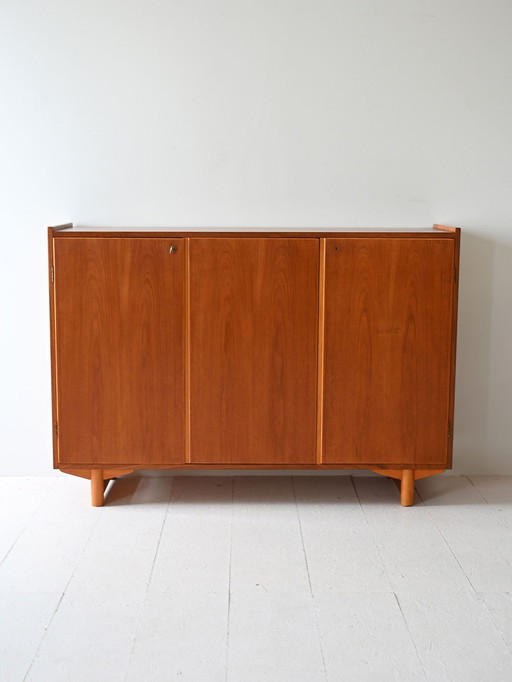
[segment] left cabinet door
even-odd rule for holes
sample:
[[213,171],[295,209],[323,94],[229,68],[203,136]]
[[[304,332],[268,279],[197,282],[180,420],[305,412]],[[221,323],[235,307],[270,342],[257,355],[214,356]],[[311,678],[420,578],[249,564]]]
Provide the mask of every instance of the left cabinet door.
[[56,413],[58,424],[58,461],[59,465],[80,464],[102,465],[139,464],[155,465],[184,462],[184,379],[183,360],[184,298],[184,252],[182,239],[156,238],[65,238],[54,238],[54,286],[56,382]]

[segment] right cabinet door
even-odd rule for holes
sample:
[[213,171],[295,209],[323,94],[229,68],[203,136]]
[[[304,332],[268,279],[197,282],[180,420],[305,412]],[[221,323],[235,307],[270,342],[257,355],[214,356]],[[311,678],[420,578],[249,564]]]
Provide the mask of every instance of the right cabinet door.
[[324,378],[322,449],[323,463],[448,465],[454,277],[454,240],[438,238],[367,238],[326,239],[325,274]]

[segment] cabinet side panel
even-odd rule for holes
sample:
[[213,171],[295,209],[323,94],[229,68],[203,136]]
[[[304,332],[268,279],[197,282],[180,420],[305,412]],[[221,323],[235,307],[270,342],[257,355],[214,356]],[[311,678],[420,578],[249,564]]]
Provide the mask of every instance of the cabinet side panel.
[[452,326],[451,349],[451,375],[449,417],[451,421],[451,436],[449,439],[448,467],[452,466],[454,426],[455,390],[456,368],[457,330],[458,308],[458,294],[460,275],[460,250],[461,228],[454,228],[455,235],[454,250],[454,279],[452,309]]
[[[55,290],[60,464],[164,464],[184,461],[183,303],[183,240],[155,239],[68,239],[55,240]],[[174,253],[168,252],[171,244],[175,245]]]
[[53,228],[48,227],[47,231],[48,245],[48,268],[49,290],[50,331],[51,370],[51,390],[52,412],[52,439],[53,467],[57,469],[59,460],[58,451],[58,440],[56,427],[58,422],[57,399],[56,355],[57,351],[56,345],[55,324],[54,285],[54,255],[53,250],[54,246],[53,233]]
[[317,344],[319,239],[257,238],[190,238],[190,329],[191,463],[237,463],[241,464],[316,463]]
[[446,466],[449,460],[448,422],[450,415],[454,241],[443,239],[327,239],[326,255],[325,370],[323,463],[345,463],[428,464]]

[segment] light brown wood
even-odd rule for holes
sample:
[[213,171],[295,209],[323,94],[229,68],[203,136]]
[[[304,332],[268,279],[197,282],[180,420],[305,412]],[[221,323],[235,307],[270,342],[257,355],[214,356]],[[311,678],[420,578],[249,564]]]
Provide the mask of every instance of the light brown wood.
[[[132,473],[135,469],[120,468],[112,469],[108,469],[95,470],[97,471],[101,471],[104,481],[106,481],[125,475]],[[60,467],[60,470],[64,473],[88,479],[90,480],[92,469],[88,469]]]
[[190,239],[185,237],[184,242],[185,252],[184,275],[185,279],[184,288],[184,394],[184,399],[185,403],[184,408],[184,423],[185,449],[184,454],[186,463],[191,463],[190,444],[190,407],[191,403],[190,398],[190,369],[191,365],[190,352]]
[[235,462],[240,464],[293,463],[316,463],[316,441],[318,278],[319,245],[317,239],[269,239],[262,236],[257,239],[226,238],[190,239],[190,254],[191,462],[209,464]]
[[104,493],[105,487],[103,475],[103,471],[100,469],[92,469],[91,472],[91,500],[92,506],[97,507],[103,506],[104,502]]
[[410,469],[404,469],[402,473],[400,491],[400,502],[402,506],[412,506],[414,501],[414,471]]
[[[254,230],[217,230],[166,228],[157,229],[153,228],[85,227],[76,225],[70,229],[66,226],[62,232],[55,232],[54,237],[61,239],[79,237],[96,239],[117,237],[144,238],[183,238],[187,237],[194,238],[258,238],[327,238],[341,236],[359,238],[389,237],[398,238],[430,238],[434,235],[439,238],[453,239],[453,235],[439,233],[438,227],[412,229],[408,228],[346,228],[342,230],[330,229],[325,230],[293,229],[277,231],[272,229],[262,228]],[[443,231],[452,231],[457,228],[447,228]]]
[[[56,326],[59,439],[59,465],[70,465],[87,462],[111,467],[135,463],[160,464],[184,462],[183,345],[184,254],[182,240],[156,239],[55,239],[55,308]],[[173,244],[176,251],[169,252]]]
[[435,469],[429,470],[415,469],[414,472],[414,479],[417,480],[434,475],[442,474],[447,470],[445,469]]
[[73,223],[65,223],[67,224],[63,224],[49,227],[48,230],[52,232],[55,231],[55,232],[65,230],[69,230],[73,228],[74,227]]
[[57,343],[55,329],[55,301],[54,278],[54,249],[53,230],[50,226],[47,231],[48,249],[48,259],[49,269],[48,273],[49,295],[50,327],[51,372],[52,422],[53,467],[56,468],[59,462],[59,456],[58,451],[59,447],[58,432],[58,416],[57,407],[58,403],[57,394],[58,396],[57,365]]
[[434,230],[438,230],[448,232],[453,232],[451,233],[457,232],[460,228],[449,226],[442,225],[438,224],[434,224],[433,227]]
[[[396,479],[401,480],[402,478],[403,469],[391,469],[370,467],[370,470],[376,473],[387,477]],[[430,476],[439,474],[444,473],[445,469],[414,469],[414,480],[421,479]]]
[[319,298],[318,321],[318,358],[317,362],[318,368],[317,393],[317,412],[316,416],[317,424],[317,441],[316,462],[319,466],[322,462],[323,444],[323,421],[324,377],[325,333],[325,263],[326,243],[326,239],[320,239],[319,264]]
[[[201,463],[193,464],[151,464],[148,468],[148,464],[138,463],[140,464],[130,464],[129,469],[125,473],[130,473],[139,469],[170,470],[206,470],[210,471],[230,469],[251,470],[257,470],[262,471],[280,469],[286,470],[297,469],[324,471],[335,470],[369,470],[379,473],[378,469],[382,468],[382,465],[374,465],[370,463],[360,464],[324,464],[320,465],[308,463],[303,464],[299,463],[279,463],[249,464],[245,463],[241,464],[234,463],[214,464],[207,466]],[[97,464],[92,463],[86,463],[82,464],[75,464],[70,467],[57,467],[65,473],[74,473],[74,471],[89,470]],[[434,467],[429,468],[429,464],[422,464],[420,470],[431,471],[434,473],[441,473],[442,471]],[[118,470],[114,465],[109,469],[114,470]],[[84,476],[84,478],[89,478],[89,476]],[[391,466],[390,471],[394,470]]]
[[448,454],[446,462],[446,467],[451,469],[452,463],[453,445],[454,423],[455,388],[456,368],[457,325],[458,307],[459,271],[460,247],[460,238],[461,232],[460,228],[454,228],[455,235],[454,248],[454,264],[453,293],[451,309],[452,322],[451,327],[451,347],[450,370],[449,406],[448,415],[449,428],[448,439]]
[[427,241],[412,239],[333,239],[327,239],[326,257],[324,441],[323,463],[380,463],[404,468],[411,465],[415,468],[423,462],[445,466],[448,452],[448,421],[450,386],[450,357],[451,353],[454,241],[432,238]]

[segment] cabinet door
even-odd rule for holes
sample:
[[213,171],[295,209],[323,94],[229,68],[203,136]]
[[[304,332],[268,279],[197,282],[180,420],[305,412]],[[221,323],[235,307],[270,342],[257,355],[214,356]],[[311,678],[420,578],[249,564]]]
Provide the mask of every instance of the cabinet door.
[[[184,264],[183,241],[158,238],[67,238],[54,239],[58,440],[59,464],[163,464],[184,462],[184,395],[183,348]],[[171,254],[170,245],[176,246]]]
[[449,239],[369,238],[327,239],[326,245],[323,458],[324,463],[406,463],[447,465],[448,458],[451,366],[454,241]]
[[273,464],[314,463],[316,454],[316,409],[318,290],[319,243],[317,239],[260,238],[191,238],[190,243],[190,432],[191,463]]

